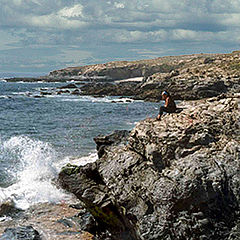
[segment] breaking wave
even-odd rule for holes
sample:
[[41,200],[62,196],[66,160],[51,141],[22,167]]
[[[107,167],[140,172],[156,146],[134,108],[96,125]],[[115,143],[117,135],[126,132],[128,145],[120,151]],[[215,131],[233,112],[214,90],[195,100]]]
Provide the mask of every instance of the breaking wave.
[[5,141],[0,141],[0,161],[1,167],[4,171],[4,177],[2,172],[3,183],[0,189],[0,202],[1,202],[7,199],[12,199],[15,203],[16,207],[23,209],[26,209],[32,205],[42,202],[51,202],[56,203],[69,198],[68,195],[54,185],[53,180],[57,175],[57,170],[53,163],[58,159],[56,153],[52,147],[48,144],[37,140],[33,140],[28,137],[22,136],[13,137]]

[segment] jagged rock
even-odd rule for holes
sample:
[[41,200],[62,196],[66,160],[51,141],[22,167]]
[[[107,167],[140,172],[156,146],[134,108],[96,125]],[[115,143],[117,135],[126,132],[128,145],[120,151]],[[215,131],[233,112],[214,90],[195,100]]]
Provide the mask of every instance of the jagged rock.
[[57,220],[57,223],[60,223],[64,225],[65,227],[70,228],[77,226],[78,229],[79,227],[79,231],[83,232],[88,232],[95,235],[97,230],[95,219],[93,217],[89,212],[82,208],[82,204],[80,202],[79,204],[72,206],[70,206],[81,210],[79,212],[77,215],[67,218],[64,217],[64,218]]
[[8,216],[19,212],[22,210],[17,209],[13,201],[14,200],[8,199],[10,200],[5,200],[4,202],[0,203],[0,217],[3,216]]
[[[145,64],[138,64],[131,62],[117,63],[109,63],[105,65],[101,65],[87,66],[80,68],[82,72],[86,71],[92,74],[110,74],[120,70],[119,79],[128,78],[132,68],[138,67],[139,74],[142,70],[142,74],[138,75],[144,77],[142,83],[131,83],[129,82],[113,84],[115,83],[90,83],[81,87],[82,93],[84,95],[98,95],[127,96],[134,96],[135,99],[140,99],[148,101],[159,101],[161,98],[161,92],[164,90],[168,90],[176,100],[195,100],[217,96],[224,93],[236,93],[240,91],[239,76],[239,69],[240,63],[239,58],[240,54],[237,52],[229,54],[195,55],[182,56],[176,57],[166,57],[148,61],[146,60],[142,62]],[[117,78],[113,73],[113,79]],[[61,70],[57,73],[61,75]],[[119,67],[123,65],[126,67]]]
[[[71,80],[76,81],[60,88],[68,88],[77,89],[77,82],[84,80],[91,83],[84,83],[81,87],[81,92],[73,90],[73,94],[81,95],[104,96],[130,96],[135,99],[156,102],[161,100],[161,91],[168,90],[175,100],[195,100],[217,96],[225,93],[234,94],[240,92],[240,77],[239,73],[240,67],[240,51],[235,51],[228,54],[197,54],[178,56],[170,56],[153,59],[127,62],[129,61],[110,62],[105,64],[99,64],[76,67],[71,67],[64,69],[53,71],[47,77],[39,78],[7,79],[7,81],[67,81]],[[140,77],[144,79],[141,83],[120,81],[115,80],[135,78]],[[60,90],[57,94],[62,94]]]
[[234,80],[205,79],[201,80],[201,76],[198,77],[198,79],[183,79],[176,75],[178,73],[172,72],[174,73],[165,74],[163,80],[155,79],[141,83],[120,83],[116,84],[110,83],[92,83],[86,84],[81,87],[81,95],[99,95],[122,96],[134,96],[133,99],[140,99],[148,101],[160,101],[162,92],[167,89],[171,94],[175,100],[195,100],[205,98],[214,97],[227,92],[231,93],[235,93],[240,91],[240,83]]
[[167,114],[160,122],[150,118],[141,122],[131,131],[127,144],[108,146],[97,162],[81,167],[68,165],[59,173],[59,180],[63,187],[77,196],[82,201],[98,223],[101,230],[107,229],[111,234],[111,238],[120,240],[133,239],[215,239],[233,240],[239,233],[240,176],[240,141],[239,98],[225,98],[223,94],[221,97],[185,103],[182,104],[183,111],[181,113]]
[[135,90],[138,83],[134,82],[129,82],[125,83],[120,83],[116,84],[112,83],[92,83],[86,84],[81,87],[81,94],[84,95],[91,95],[100,96],[104,95],[117,96],[131,96],[135,95]]
[[111,134],[106,136],[102,135],[100,135],[94,138],[94,140],[97,146],[98,156],[100,157],[104,154],[105,150],[104,150],[106,146],[114,145],[118,145],[121,143],[126,143],[129,136],[129,131],[125,130],[116,130]]
[[58,88],[60,89],[70,89],[79,88],[75,85],[77,84],[71,83],[64,86]]
[[31,97],[38,98],[43,98],[45,96],[41,95],[34,95]]
[[41,91],[40,94],[43,95],[52,95],[52,93],[50,92]]
[[91,233],[95,235],[97,230],[95,219],[93,217],[89,212],[84,212],[86,213],[81,214],[77,217],[79,217],[78,223],[81,228],[81,230],[87,232]]
[[76,89],[70,93],[73,95],[80,95],[80,90],[79,89]]
[[58,94],[56,95],[66,94],[70,93],[70,90],[60,90],[56,92]]
[[31,226],[27,226],[25,227],[9,228],[5,230],[3,235],[0,238],[0,240],[41,240],[40,234]]
[[215,59],[213,58],[208,57],[204,60],[204,64],[208,64],[213,63]]

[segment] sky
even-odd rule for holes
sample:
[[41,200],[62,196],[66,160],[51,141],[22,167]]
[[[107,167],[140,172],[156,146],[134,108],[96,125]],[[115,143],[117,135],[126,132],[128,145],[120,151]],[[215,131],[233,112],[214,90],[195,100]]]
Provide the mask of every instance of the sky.
[[225,53],[240,49],[240,0],[235,0],[0,0],[0,72],[46,72],[71,66],[76,66],[122,60],[133,60],[155,58],[168,55],[176,55],[198,53]]

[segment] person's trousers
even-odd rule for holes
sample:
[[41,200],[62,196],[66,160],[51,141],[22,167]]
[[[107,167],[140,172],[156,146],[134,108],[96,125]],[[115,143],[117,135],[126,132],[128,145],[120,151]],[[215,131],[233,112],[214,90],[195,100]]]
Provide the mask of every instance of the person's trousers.
[[175,111],[164,106],[161,106],[159,111],[159,115],[162,116],[163,114],[163,112],[170,113],[174,113]]

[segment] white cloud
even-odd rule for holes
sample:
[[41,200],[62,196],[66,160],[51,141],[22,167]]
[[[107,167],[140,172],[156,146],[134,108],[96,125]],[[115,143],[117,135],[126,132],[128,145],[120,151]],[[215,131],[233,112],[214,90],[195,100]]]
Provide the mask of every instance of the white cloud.
[[58,12],[58,15],[62,17],[66,17],[70,18],[75,17],[83,17],[82,10],[83,12],[83,6],[80,4],[78,4],[72,7],[66,7],[62,9]]
[[[94,58],[111,60],[117,58],[137,58],[141,56],[154,55],[154,51],[164,54],[181,51],[200,51],[204,53],[204,49],[221,49],[239,48],[240,30],[240,0],[182,0],[109,0],[105,1],[87,0],[0,0],[0,30],[5,33],[0,35],[1,50],[19,47],[37,47],[41,46],[48,47],[57,46],[62,52],[61,58],[66,62],[74,63],[78,61],[73,51],[63,50],[76,45],[80,55],[89,61]],[[129,51],[136,46],[145,51]],[[58,58],[56,53],[53,58]]]
[[114,5],[116,8],[123,9],[125,8],[125,5],[122,3],[115,2]]
[[47,28],[60,29],[73,29],[85,27],[87,25],[85,22],[73,19],[70,19],[59,16],[57,16],[53,14],[50,15],[40,16],[27,17],[26,16],[25,21],[29,22],[29,26],[39,27],[49,29]]

